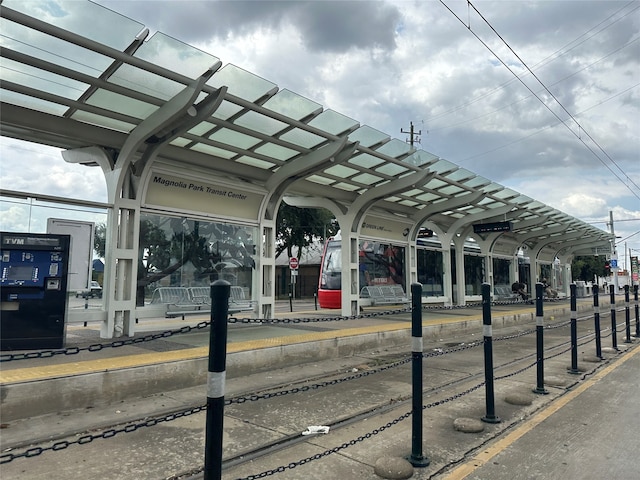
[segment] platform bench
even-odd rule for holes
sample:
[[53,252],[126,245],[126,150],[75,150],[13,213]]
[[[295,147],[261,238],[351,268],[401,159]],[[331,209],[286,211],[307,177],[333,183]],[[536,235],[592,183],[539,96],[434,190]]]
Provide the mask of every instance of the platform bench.
[[401,285],[384,285],[380,286],[366,286],[361,289],[360,298],[373,305],[393,305],[410,303],[409,299],[406,295]]
[[[187,315],[198,314],[206,314],[211,312],[211,308],[210,287],[159,287],[154,290],[152,296],[151,303],[161,303],[166,304],[166,308],[165,317],[170,318]],[[229,300],[228,313],[231,315],[243,312],[254,311],[256,302],[246,299],[244,289],[239,286],[231,286]]]

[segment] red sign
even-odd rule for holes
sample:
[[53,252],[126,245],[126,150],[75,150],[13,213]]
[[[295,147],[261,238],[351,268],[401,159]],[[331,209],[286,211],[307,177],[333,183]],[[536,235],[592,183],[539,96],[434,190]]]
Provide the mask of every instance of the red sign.
[[295,270],[297,270],[299,265],[298,259],[295,257],[291,257],[289,260],[289,265],[290,269]]

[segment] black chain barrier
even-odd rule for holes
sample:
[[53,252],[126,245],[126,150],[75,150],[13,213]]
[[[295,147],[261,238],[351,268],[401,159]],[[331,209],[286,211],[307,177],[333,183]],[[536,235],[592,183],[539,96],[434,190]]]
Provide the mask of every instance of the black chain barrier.
[[[84,352],[99,352],[104,349],[135,345],[160,339],[165,339],[177,335],[191,333],[196,330],[201,330],[210,327],[210,321],[203,321],[194,326],[185,326],[180,328],[134,338],[104,343],[98,343],[83,347],[70,347],[62,349],[38,351],[33,352],[0,354],[0,363],[3,362],[33,359],[49,358],[59,355],[74,355]],[[406,308],[364,313],[358,315],[342,316],[320,317],[280,318],[247,318],[229,317],[228,324],[260,324],[265,325],[310,323],[344,321],[394,315],[412,312],[411,306]],[[424,305],[421,310],[445,310],[469,308],[477,308],[480,304],[468,304],[461,306]],[[495,305],[522,304],[521,300],[509,302],[496,302]]]
[[[8,463],[16,459],[36,457],[47,451],[61,451],[73,445],[84,445],[94,440],[111,438],[121,433],[130,433],[142,428],[153,426],[205,411],[208,405],[203,405],[127,425],[116,429],[110,429],[98,434],[89,434],[83,435],[72,441],[63,440],[46,447],[33,447],[18,453],[9,452],[0,455],[0,464]],[[30,352],[19,358],[47,358],[59,354],[74,354],[83,351],[98,351],[106,347],[116,348],[121,346],[135,344],[167,337],[208,327],[211,322],[200,322],[195,327],[187,326],[178,329],[150,335],[138,338],[112,342],[108,344],[97,344],[86,347],[78,347],[53,351]],[[242,397],[236,397],[225,400],[225,405],[238,404],[308,391],[364,377],[404,365],[413,360],[409,357],[373,370],[364,371],[357,374],[316,384],[263,394],[258,394]],[[408,412],[383,426],[340,446],[290,464],[247,477],[238,480],[248,480],[267,477],[337,452],[380,433],[410,416],[412,412]],[[241,323],[299,323],[307,321],[333,321],[378,316],[410,311],[410,309],[371,313],[359,316],[289,319],[242,319]],[[484,344],[484,340],[446,349],[440,349],[427,353],[423,353],[423,358],[434,357],[478,347]],[[473,387],[442,400],[423,405],[423,410],[444,404],[462,397],[484,386],[485,381]],[[499,380],[515,376],[535,366],[537,361],[516,371],[494,378]],[[534,329],[516,334],[500,337],[493,340],[507,340],[535,333]],[[545,328],[557,328],[566,327],[571,322],[562,322]],[[570,347],[544,359],[554,358],[572,350]],[[238,319],[231,317],[229,323],[237,323]],[[590,338],[579,345],[581,346],[591,342]],[[587,334],[581,338],[588,338],[594,334]],[[562,345],[557,345],[548,349],[555,349]]]
[[[296,462],[292,462],[288,464],[253,475],[236,479],[237,480],[253,480],[266,477],[292,469],[312,461],[317,460],[355,445],[380,433],[408,418],[412,415],[411,410],[384,425],[354,439],[328,450],[300,460]],[[472,387],[465,391],[444,399],[424,405],[423,410],[439,406],[462,397],[484,386],[484,382]]]

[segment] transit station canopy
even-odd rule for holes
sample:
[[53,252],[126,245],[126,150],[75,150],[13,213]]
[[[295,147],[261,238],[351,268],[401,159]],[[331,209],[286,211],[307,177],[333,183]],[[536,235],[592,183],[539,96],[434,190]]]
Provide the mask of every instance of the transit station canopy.
[[[132,132],[162,109],[165,115],[190,86],[196,93],[192,108],[175,117],[172,123],[143,139],[146,146],[165,142],[157,157],[182,165],[208,169],[217,175],[264,187],[279,170],[338,144],[330,162],[309,162],[309,169],[295,169],[296,181],[287,186],[286,196],[327,198],[346,209],[370,190],[389,191],[388,185],[402,185],[374,202],[375,209],[401,217],[427,219],[446,231],[467,217],[511,222],[510,237],[531,245],[542,243],[559,251],[565,247],[574,252],[609,246],[610,234],[535,200],[354,120],[231,64],[222,65],[220,59],[158,32],[150,36],[143,25],[94,3],[74,1],[50,3],[50,11],[35,10],[39,3],[19,0],[4,0],[1,5],[1,81],[2,135],[67,149],[98,145],[114,152],[115,160]],[[427,171],[423,182],[407,182],[413,173]],[[142,148],[133,155],[143,156]]]

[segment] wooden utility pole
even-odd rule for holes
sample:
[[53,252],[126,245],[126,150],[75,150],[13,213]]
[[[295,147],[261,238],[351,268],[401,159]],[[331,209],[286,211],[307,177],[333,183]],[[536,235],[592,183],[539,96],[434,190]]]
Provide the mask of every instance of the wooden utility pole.
[[413,147],[415,142],[416,143],[420,143],[420,139],[418,135],[422,134],[421,130],[416,133],[414,129],[414,126],[412,122],[410,122],[410,130],[406,131],[401,128],[401,133],[407,133],[410,135],[407,141]]

